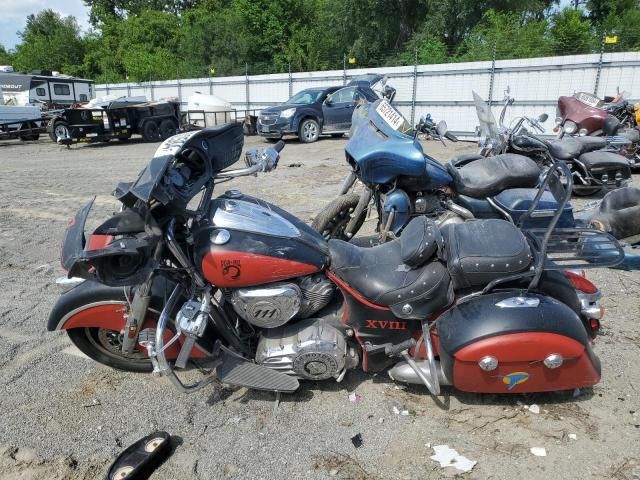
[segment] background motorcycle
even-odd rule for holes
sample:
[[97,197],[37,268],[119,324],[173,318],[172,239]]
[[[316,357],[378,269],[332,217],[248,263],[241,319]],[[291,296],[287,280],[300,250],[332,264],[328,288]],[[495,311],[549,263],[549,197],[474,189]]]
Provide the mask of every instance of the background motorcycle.
[[[519,223],[521,217],[530,207],[538,191],[536,187],[543,172],[533,160],[521,155],[500,155],[483,161],[471,162],[484,157],[475,154],[456,157],[445,166],[425,154],[416,136],[421,132],[434,130],[433,121],[423,118],[414,130],[397,110],[388,104],[377,102],[360,106],[354,113],[350,140],[344,149],[351,172],[342,185],[339,196],[329,203],[315,218],[312,227],[326,238],[352,239],[361,228],[369,211],[375,207],[377,214],[377,229],[380,241],[385,242],[390,234],[396,237],[414,216],[427,215],[441,226],[476,218],[499,218]],[[528,218],[526,226],[545,227],[559,206],[553,196],[547,192],[540,200],[536,214]],[[572,210],[568,204],[561,220],[561,226],[573,226]],[[446,136],[446,122],[440,122],[435,129],[439,139]]]
[[[364,371],[379,372],[392,365],[389,376],[398,381],[424,384],[435,395],[443,384],[451,384],[462,391],[507,393],[561,390],[593,385],[600,380],[600,364],[589,344],[602,319],[598,289],[581,275],[563,271],[581,260],[580,246],[589,238],[609,242],[613,251],[619,249],[612,237],[592,231],[552,231],[562,213],[556,212],[547,231],[531,231],[528,239],[514,225],[502,220],[485,220],[449,226],[443,233],[425,217],[414,218],[402,238],[368,250],[337,240],[327,242],[302,222],[274,205],[232,190],[215,199],[211,196],[216,182],[275,169],[283,142],[261,152],[247,152],[247,169],[225,170],[239,158],[244,136],[239,125],[228,125],[175,136],[164,142],[135,182],[119,184],[114,194],[125,207],[97,228],[87,243],[83,232],[92,201],[80,209],[69,225],[63,242],[61,260],[70,277],[82,277],[80,284],[61,296],[50,314],[48,329],[66,329],[76,345],[93,359],[113,367],[167,376],[182,392],[194,391],[216,378],[224,383],[280,392],[295,391],[300,379],[341,381],[347,371],[361,365]],[[175,372],[194,359],[217,370],[196,384],[185,385]],[[558,174],[546,177],[557,184]],[[560,250],[554,245],[564,237]],[[569,199],[565,191],[561,206]]]
[[[527,153],[518,143],[521,138],[526,139],[529,133],[526,126],[540,133],[546,132],[540,123],[549,117],[544,114],[537,118],[522,116],[514,119],[509,126],[505,125],[504,120],[507,108],[516,100],[510,96],[507,89],[499,123],[495,121],[491,109],[477,93],[473,92],[477,112],[480,123],[479,134],[480,155],[488,157],[509,152],[521,153],[531,157],[543,166],[548,165],[548,154],[556,159],[567,162],[574,178],[573,193],[580,196],[591,195],[603,189],[612,189],[627,185],[631,180],[631,172],[627,160],[621,155],[607,148],[609,144],[607,138],[586,136],[567,137],[549,142],[541,155],[535,148]],[[618,122],[614,117],[609,117],[604,124],[606,132],[613,134],[617,128]]]
[[[637,118],[640,118],[640,103],[633,105],[629,102],[629,92],[624,92],[614,97],[607,97],[603,100],[592,94],[585,92],[578,92],[571,96],[559,96],[556,112],[557,115],[553,131],[560,139],[566,135],[575,136],[608,136],[608,145],[621,152],[629,161],[631,167],[635,168],[640,165],[640,131],[637,127]],[[606,122],[610,123],[605,128]]]

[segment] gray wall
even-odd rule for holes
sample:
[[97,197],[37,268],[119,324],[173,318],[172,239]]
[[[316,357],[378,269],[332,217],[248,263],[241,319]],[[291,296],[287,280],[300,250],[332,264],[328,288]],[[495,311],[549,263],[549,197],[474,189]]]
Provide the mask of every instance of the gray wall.
[[[340,85],[353,76],[368,72],[376,72],[388,75],[389,81],[398,91],[395,103],[407,118],[417,120],[419,116],[428,112],[437,120],[446,119],[450,130],[471,134],[478,123],[472,101],[472,89],[487,101],[491,97],[494,105],[498,106],[508,85],[512,96],[516,97],[516,103],[509,111],[508,118],[526,113],[530,116],[545,112],[550,116],[545,125],[549,131],[553,125],[557,98],[562,95],[570,95],[577,91],[593,92],[598,82],[597,95],[615,95],[617,88],[631,92],[633,98],[640,98],[640,52],[606,53],[600,62],[600,54],[508,60],[460,63],[342,70],[264,75],[206,78],[134,83],[96,85],[96,96],[111,94],[124,96],[143,95],[152,100],[177,96],[185,105],[189,96],[195,92],[212,93],[230,102],[238,109],[260,109],[283,102],[293,93],[308,87]],[[499,110],[497,106],[493,109],[496,116]]]

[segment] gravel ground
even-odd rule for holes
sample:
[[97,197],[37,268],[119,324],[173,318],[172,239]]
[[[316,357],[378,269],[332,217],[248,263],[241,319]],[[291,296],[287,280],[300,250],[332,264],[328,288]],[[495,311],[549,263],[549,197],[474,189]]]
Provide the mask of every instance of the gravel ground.
[[[438,478],[450,474],[429,459],[434,445],[447,444],[479,464],[465,477],[481,479],[545,478],[611,478],[622,480],[640,478],[640,369],[640,335],[638,299],[640,274],[603,270],[590,274],[603,291],[608,314],[595,348],[603,363],[603,381],[592,390],[572,393],[519,396],[473,395],[448,391],[435,401],[423,388],[393,385],[386,375],[370,376],[351,371],[342,383],[305,382],[296,394],[284,396],[274,416],[275,395],[215,385],[189,396],[176,392],[165,380],[109,370],[81,356],[63,333],[46,333],[46,318],[58,294],[53,280],[59,274],[58,245],[70,215],[93,195],[97,196],[93,225],[118,208],[109,194],[117,182],[134,178],[153,153],[157,145],[140,143],[76,146],[69,150],[44,140],[32,143],[0,142],[0,328],[0,479],[101,479],[107,466],[125,446],[156,429],[166,430],[176,437],[175,454],[151,476],[152,480],[230,478]],[[307,221],[334,195],[347,172],[343,151],[345,139],[325,139],[309,146],[288,140],[277,172],[233,181],[233,186],[276,203]],[[474,147],[460,143],[446,149],[431,141],[425,149],[441,160]],[[547,457],[532,456],[530,447],[546,447]],[[360,432],[364,445],[356,450],[350,439]],[[265,146],[259,138],[247,138],[246,146]],[[541,408],[537,415],[524,407],[534,403]],[[349,393],[356,391],[361,400],[350,403]],[[393,414],[394,407],[408,411],[408,415]]]

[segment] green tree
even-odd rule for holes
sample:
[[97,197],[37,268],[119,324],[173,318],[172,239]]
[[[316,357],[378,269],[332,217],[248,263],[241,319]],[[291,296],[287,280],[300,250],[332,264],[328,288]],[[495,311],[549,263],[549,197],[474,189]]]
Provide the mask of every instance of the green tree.
[[594,38],[594,34],[588,20],[584,18],[581,11],[569,8],[566,8],[552,17],[552,24],[549,33],[555,55],[567,55],[589,53],[593,51],[595,45]]
[[507,59],[543,56],[550,54],[551,46],[546,37],[547,21],[531,19],[527,20],[523,14],[509,13],[503,13],[493,10],[489,10],[483,15],[482,20],[464,39],[459,49],[458,60],[467,61],[491,60],[495,51],[497,59]]
[[13,55],[5,49],[5,48],[1,43],[0,46],[0,64],[3,65],[12,65],[13,59]]
[[52,10],[44,10],[35,15],[28,15],[25,29],[19,35],[21,42],[15,48],[15,67],[22,71],[30,71],[34,69],[45,69],[59,71],[70,74],[77,74],[85,53],[85,44],[80,34],[80,30],[73,16],[63,17]]

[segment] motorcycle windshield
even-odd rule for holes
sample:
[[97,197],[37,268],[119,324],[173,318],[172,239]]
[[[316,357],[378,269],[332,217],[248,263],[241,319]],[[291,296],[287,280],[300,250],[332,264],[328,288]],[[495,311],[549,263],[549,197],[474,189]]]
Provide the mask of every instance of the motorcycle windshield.
[[367,183],[387,183],[400,176],[420,177],[425,175],[426,161],[421,145],[414,137],[414,129],[396,108],[383,99],[372,103],[365,103],[356,108],[353,115],[349,141],[345,149],[347,154],[357,165],[357,171],[360,179]]
[[498,125],[490,107],[474,90],[473,92],[474,102],[479,122],[479,135],[481,139],[480,143],[484,145],[486,144],[499,145],[501,141],[498,129]]

